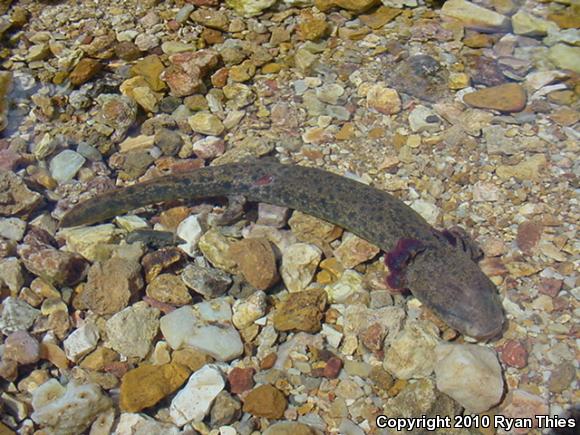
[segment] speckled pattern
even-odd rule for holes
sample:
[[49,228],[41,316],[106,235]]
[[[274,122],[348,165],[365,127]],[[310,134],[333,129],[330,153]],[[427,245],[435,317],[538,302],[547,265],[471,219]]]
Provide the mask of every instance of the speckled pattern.
[[61,221],[62,227],[95,223],[149,204],[179,199],[183,200],[230,195],[244,195],[250,200],[270,203],[299,210],[338,225],[377,245],[386,252],[391,252],[402,239],[422,242],[423,249],[401,254],[409,258],[404,271],[403,283],[416,297],[436,312],[451,326],[463,333],[481,339],[487,339],[498,335],[504,323],[504,317],[496,288],[465,251],[453,246],[412,209],[388,193],[347,178],[317,169],[261,161],[204,168],[191,173],[167,176],[97,196],[73,208]]

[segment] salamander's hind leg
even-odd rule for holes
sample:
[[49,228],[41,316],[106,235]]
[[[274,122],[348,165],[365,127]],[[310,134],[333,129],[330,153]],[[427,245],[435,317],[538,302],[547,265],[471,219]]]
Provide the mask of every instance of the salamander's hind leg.
[[483,251],[465,230],[458,226],[454,226],[449,229],[446,229],[442,231],[436,231],[435,235],[440,239],[446,241],[452,246],[462,250],[464,252],[475,262],[479,261],[483,256]]

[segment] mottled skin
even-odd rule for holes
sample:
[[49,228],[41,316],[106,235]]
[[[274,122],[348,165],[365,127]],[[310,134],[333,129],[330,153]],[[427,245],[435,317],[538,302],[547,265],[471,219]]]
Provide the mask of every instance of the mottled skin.
[[451,244],[448,237],[434,229],[419,215],[401,201],[385,192],[337,175],[317,169],[260,161],[203,168],[190,173],[167,176],[131,186],[112,193],[104,193],[76,206],[64,216],[61,225],[69,226],[95,223],[149,204],[178,199],[187,200],[199,198],[244,195],[248,199],[296,209],[338,225],[377,245],[387,253],[387,262],[392,268],[393,281],[401,287],[407,288],[420,300],[433,310],[452,327],[465,334],[480,339],[495,338],[501,331],[505,320],[498,294],[493,284],[464,250],[461,243]]

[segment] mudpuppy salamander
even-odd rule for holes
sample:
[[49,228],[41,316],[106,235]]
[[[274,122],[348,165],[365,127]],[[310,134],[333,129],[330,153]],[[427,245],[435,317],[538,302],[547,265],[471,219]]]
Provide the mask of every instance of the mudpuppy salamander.
[[113,193],[106,192],[77,205],[64,216],[61,226],[73,226],[98,222],[149,204],[179,199],[184,200],[235,195],[244,195],[247,199],[296,209],[338,225],[376,245],[386,252],[386,262],[390,270],[388,281],[391,286],[409,289],[417,298],[433,310],[448,324],[462,333],[481,340],[494,338],[501,332],[505,318],[496,288],[464,248],[461,240],[448,231],[440,232],[432,227],[418,214],[400,200],[385,192],[350,179],[317,169],[260,161],[202,168],[189,173],[165,176],[118,190]]

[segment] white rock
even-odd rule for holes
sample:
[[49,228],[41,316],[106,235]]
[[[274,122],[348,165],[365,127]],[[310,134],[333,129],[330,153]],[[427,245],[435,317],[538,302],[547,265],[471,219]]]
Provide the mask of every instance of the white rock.
[[409,115],[409,124],[413,132],[421,133],[425,131],[432,132],[436,132],[440,130],[441,119],[436,115],[434,111],[429,108],[425,106],[419,105],[414,108]]
[[61,183],[72,180],[78,171],[84,164],[86,160],[83,156],[72,150],[64,150],[53,158],[50,163],[49,167],[51,175],[55,180]]
[[119,216],[115,218],[116,224],[127,231],[133,231],[141,229],[145,229],[150,228],[146,220],[138,216],[134,215],[127,215],[123,216]]
[[203,234],[203,230],[200,224],[198,215],[192,215],[183,220],[177,227],[176,234],[186,242],[177,246],[192,258],[197,250],[198,242]]
[[283,254],[281,267],[280,269],[282,280],[290,292],[298,292],[304,290],[312,280],[322,256],[322,251],[317,247],[313,245],[305,243],[297,243],[288,247]]
[[24,236],[26,228],[26,222],[18,218],[12,217],[8,218],[0,218],[0,237],[11,240],[16,241],[20,241]]
[[340,276],[339,280],[325,287],[325,290],[328,295],[328,303],[344,303],[352,295],[357,292],[362,291],[363,276],[354,270],[347,270]]
[[430,202],[421,199],[417,199],[411,204],[411,208],[421,215],[425,220],[432,225],[436,224],[438,218],[441,212],[439,208],[434,204]]
[[160,311],[156,308],[151,308],[144,302],[138,302],[126,308],[112,316],[106,323],[107,338],[107,345],[122,355],[129,357],[133,357],[144,358],[150,351],[153,340],[157,334],[159,327],[159,317]]
[[232,319],[232,309],[227,297],[226,297],[212,299],[211,301],[204,301],[194,305],[193,308],[194,313],[198,315],[202,321],[209,322],[230,322]]
[[497,358],[496,352],[489,348],[477,345],[469,344],[458,345],[443,343],[436,347],[436,361],[435,371],[437,388],[454,399],[470,412],[479,413],[486,411],[500,402],[504,387],[501,368]]
[[76,227],[64,229],[59,232],[59,235],[63,237],[66,241],[68,250],[79,254],[91,261],[96,261],[103,252],[103,245],[110,244],[116,241],[121,231],[111,224],[103,224],[89,227]]
[[433,372],[435,361],[435,349],[439,341],[438,332],[435,326],[427,323],[413,322],[408,322],[404,330],[399,333],[387,351],[386,357],[383,364],[384,368],[400,379],[422,378],[427,377]]
[[240,356],[243,352],[243,345],[239,333],[231,324],[218,322],[211,320],[204,319],[199,313],[199,308],[197,313],[189,306],[184,306],[172,312],[161,318],[160,323],[161,330],[166,340],[173,349],[178,349],[186,346],[190,346],[208,354],[220,361],[228,361]]
[[235,435],[238,433],[234,427],[232,426],[220,426],[219,430],[219,434],[222,435]]
[[251,296],[244,300],[238,300],[234,303],[233,310],[232,322],[237,329],[242,329],[251,325],[256,320],[263,316],[266,312],[267,304],[267,297],[264,291],[259,290],[252,294]]
[[63,343],[65,352],[68,359],[75,362],[95,349],[99,339],[99,332],[97,327],[92,323],[87,323],[77,329],[66,338]]
[[3,334],[8,335],[13,332],[20,330],[27,330],[34,322],[41,312],[34,308],[20,298],[8,297],[2,301],[2,307],[3,307],[0,319],[0,330]]
[[343,338],[343,334],[327,324],[323,322],[322,327],[320,334],[325,337],[329,345],[335,348],[338,348]]
[[216,397],[225,388],[225,382],[221,371],[214,366],[206,365],[191,375],[187,384],[175,397],[172,401],[170,407],[170,415],[173,421],[176,425],[181,426],[191,422],[201,422],[208,413],[212,403]]
[[32,420],[46,429],[47,433],[58,435],[76,435],[84,432],[99,414],[112,406],[111,399],[104,395],[98,385],[94,384],[77,385],[72,381],[64,388],[54,378],[39,386],[32,394],[32,404],[34,411],[31,416]]
[[182,433],[178,428],[171,424],[159,422],[152,418],[144,414],[128,413],[122,413],[115,431],[113,435],[148,435],[153,434],[174,435],[178,435]]

